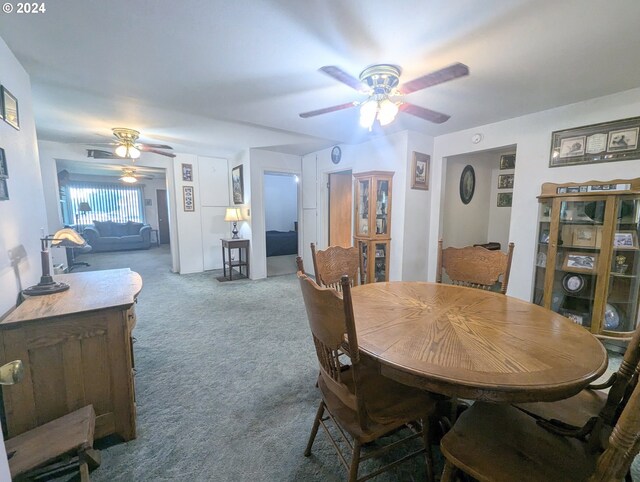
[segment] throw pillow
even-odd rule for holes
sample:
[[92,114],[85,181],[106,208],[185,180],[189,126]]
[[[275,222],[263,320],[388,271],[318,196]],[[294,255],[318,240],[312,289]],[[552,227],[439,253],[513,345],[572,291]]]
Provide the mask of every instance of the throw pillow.
[[94,220],[93,219],[93,223],[95,227],[98,231],[101,237],[110,237],[112,234],[112,222],[110,221],[103,222]]
[[130,221],[128,222],[127,223],[127,231],[128,235],[138,235],[140,234],[140,230],[143,226],[143,223],[132,222]]

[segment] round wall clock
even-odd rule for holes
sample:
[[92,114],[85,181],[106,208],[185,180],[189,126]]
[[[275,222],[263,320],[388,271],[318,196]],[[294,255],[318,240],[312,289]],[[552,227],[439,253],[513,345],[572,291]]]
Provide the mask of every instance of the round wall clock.
[[334,146],[331,151],[331,159],[334,164],[338,164],[340,162],[341,158],[341,148],[338,146]]
[[574,294],[578,293],[584,288],[585,284],[585,278],[579,274],[568,273],[563,277],[562,282],[563,287],[567,293]]
[[467,165],[463,170],[461,175],[459,188],[461,201],[465,204],[468,204],[471,200],[473,196],[475,188],[475,171],[471,165]]

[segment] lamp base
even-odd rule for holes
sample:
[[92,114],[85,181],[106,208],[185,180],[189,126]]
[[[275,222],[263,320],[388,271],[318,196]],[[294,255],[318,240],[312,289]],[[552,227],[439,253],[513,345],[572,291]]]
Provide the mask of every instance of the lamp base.
[[38,284],[25,289],[21,292],[25,295],[32,296],[38,296],[51,294],[61,292],[69,289],[69,285],[65,283],[52,281],[51,277],[48,277],[50,281],[49,282],[44,276]]
[[239,239],[238,232],[239,232],[237,228],[237,222],[233,222],[232,237],[232,239]]

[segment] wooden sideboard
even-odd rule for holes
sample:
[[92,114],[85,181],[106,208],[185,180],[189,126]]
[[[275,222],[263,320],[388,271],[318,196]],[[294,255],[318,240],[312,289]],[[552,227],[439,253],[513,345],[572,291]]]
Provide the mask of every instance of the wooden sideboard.
[[134,304],[142,286],[141,276],[128,268],[57,275],[55,279],[71,285],[69,290],[52,295],[29,297],[0,322],[0,364],[20,358],[25,366],[24,381],[11,386],[3,386],[3,399],[9,437],[13,437],[92,403],[96,414],[95,439],[116,433],[126,440],[136,438],[136,412],[133,368],[134,364],[131,334],[136,322]]

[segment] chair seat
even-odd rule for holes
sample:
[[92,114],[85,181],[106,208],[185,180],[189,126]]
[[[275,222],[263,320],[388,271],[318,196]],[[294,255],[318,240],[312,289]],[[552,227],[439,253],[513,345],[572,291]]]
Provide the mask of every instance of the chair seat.
[[11,476],[15,477],[45,464],[65,454],[79,450],[90,449],[93,445],[93,441],[95,422],[95,413],[92,405],[89,405],[10,439],[5,442],[5,446],[8,457]]
[[607,393],[599,390],[591,390],[587,389],[570,398],[554,402],[545,402],[525,403],[514,405],[519,409],[536,418],[547,420],[557,420],[577,428],[581,428],[592,418],[597,416],[605,405],[607,400]]
[[[432,396],[426,392],[397,383],[377,373],[373,367],[367,367],[359,388],[364,392],[367,416],[370,421],[366,430],[362,429],[357,418],[356,411],[344,404],[327,386],[321,375],[317,381],[329,411],[342,421],[345,429],[354,437],[365,443],[376,439],[408,422],[426,418],[435,411],[436,402]],[[351,369],[347,369],[342,374],[342,380],[352,393],[355,388]]]
[[586,450],[586,444],[576,439],[555,435],[538,426],[534,418],[510,405],[500,405],[477,402],[460,416],[452,429],[442,438],[441,447],[444,456],[462,470],[480,481],[505,482],[539,482],[584,481],[594,472],[597,454],[589,455]]

